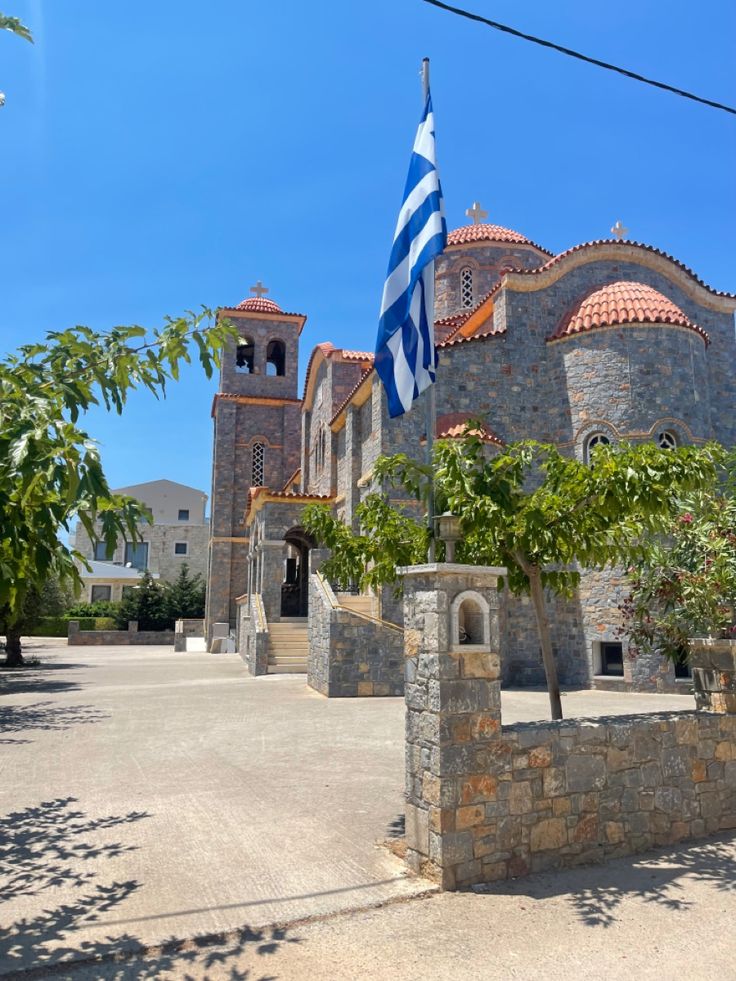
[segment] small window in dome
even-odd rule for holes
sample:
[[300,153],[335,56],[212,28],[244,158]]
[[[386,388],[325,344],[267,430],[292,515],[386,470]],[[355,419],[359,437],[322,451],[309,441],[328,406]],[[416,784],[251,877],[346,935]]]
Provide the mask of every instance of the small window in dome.
[[594,451],[597,446],[606,445],[610,445],[611,441],[610,437],[606,434],[602,432],[595,432],[588,437],[585,444],[584,456],[586,463],[590,463]]
[[461,292],[461,307],[466,308],[472,307],[474,302],[473,275],[473,269],[466,267],[461,270],[460,276]]
[[245,337],[240,337],[237,344],[235,364],[237,373],[252,374],[254,369],[254,343],[252,339]]
[[678,443],[676,435],[671,431],[661,431],[657,437],[657,444],[662,449],[669,450],[677,447]]

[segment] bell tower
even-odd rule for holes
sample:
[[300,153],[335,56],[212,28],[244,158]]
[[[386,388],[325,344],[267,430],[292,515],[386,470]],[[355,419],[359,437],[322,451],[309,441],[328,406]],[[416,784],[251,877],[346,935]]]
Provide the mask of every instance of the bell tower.
[[246,591],[248,538],[244,524],[250,487],[262,485],[279,492],[300,464],[300,403],[297,394],[299,337],[307,318],[302,314],[286,313],[271,299],[266,298],[267,288],[259,281],[251,289],[252,295],[234,307],[218,309],[218,320],[228,320],[236,329],[237,335],[222,352],[219,388],[214,398],[212,412],[214,423],[210,537],[206,621],[208,641],[214,623],[236,624],[236,598]]

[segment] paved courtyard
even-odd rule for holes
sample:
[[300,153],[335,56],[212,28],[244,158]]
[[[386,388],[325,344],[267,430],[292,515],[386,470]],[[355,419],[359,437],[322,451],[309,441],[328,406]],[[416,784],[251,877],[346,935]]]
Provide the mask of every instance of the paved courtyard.
[[[32,976],[108,978],[371,978],[510,977],[626,977],[634,968],[645,977],[647,958],[661,972],[660,947],[676,941],[689,972],[669,976],[703,978],[717,972],[719,943],[730,933],[734,904],[734,849],[726,838],[648,861],[637,859],[554,877],[536,876],[482,895],[436,896],[430,883],[406,876],[402,862],[383,843],[400,835],[403,806],[403,699],[326,700],[306,687],[303,676],[249,678],[237,655],[175,654],[165,648],[67,648],[40,641],[26,653],[42,658],[38,668],[0,674],[0,977],[31,968]],[[563,698],[568,716],[692,708],[692,697],[573,692]],[[503,693],[504,722],[547,718],[545,692]],[[708,973],[698,973],[697,947],[710,935]],[[62,960],[101,957],[105,962],[67,971]],[[186,938],[222,934],[219,948],[188,943]],[[115,956],[137,950],[140,956],[117,964]],[[603,947],[609,958],[609,973],[599,971]]]

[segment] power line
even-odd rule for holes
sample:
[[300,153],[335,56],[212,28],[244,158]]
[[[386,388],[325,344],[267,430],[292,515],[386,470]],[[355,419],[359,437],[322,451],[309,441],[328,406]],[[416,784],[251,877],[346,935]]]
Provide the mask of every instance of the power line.
[[422,0],[424,2],[470,20],[478,22],[500,31],[556,51],[584,62],[597,66],[705,105],[736,115],[736,108],[701,97],[695,94],[671,85],[651,79],[639,74],[620,67],[591,57],[544,39],[520,31],[516,29],[438,0]]

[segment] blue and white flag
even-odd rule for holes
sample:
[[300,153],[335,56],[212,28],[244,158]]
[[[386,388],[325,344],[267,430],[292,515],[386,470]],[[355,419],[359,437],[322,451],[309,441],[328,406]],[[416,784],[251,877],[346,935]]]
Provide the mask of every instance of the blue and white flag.
[[435,161],[435,136],[431,98],[428,92],[422,118],[416,136],[402,205],[396,229],[384,290],[376,346],[375,366],[386,390],[390,417],[396,417],[409,410],[420,393],[435,382],[437,361],[434,339],[434,259],[446,248],[447,232],[441,187]]

